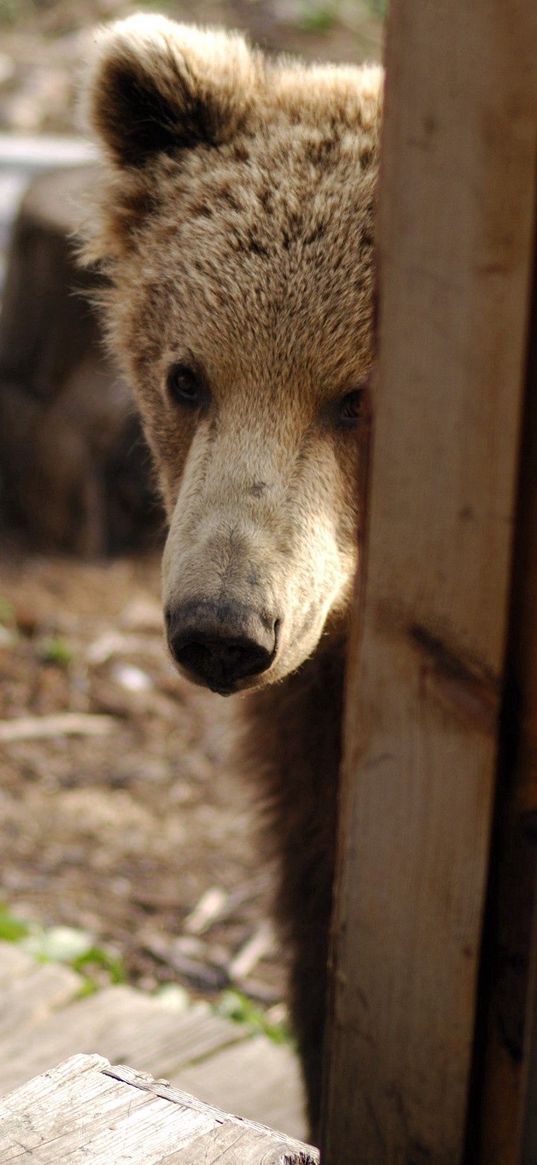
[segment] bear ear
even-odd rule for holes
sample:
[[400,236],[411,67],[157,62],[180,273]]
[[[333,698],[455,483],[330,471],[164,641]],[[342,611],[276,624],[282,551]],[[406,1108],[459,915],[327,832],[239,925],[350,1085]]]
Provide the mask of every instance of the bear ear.
[[246,122],[255,92],[260,83],[262,68],[260,55],[250,50],[240,35],[182,25],[160,16],[138,15],[116,23],[99,34],[87,89],[87,117],[114,161],[122,167],[140,167],[158,152],[169,153],[203,144],[216,146],[230,139]]

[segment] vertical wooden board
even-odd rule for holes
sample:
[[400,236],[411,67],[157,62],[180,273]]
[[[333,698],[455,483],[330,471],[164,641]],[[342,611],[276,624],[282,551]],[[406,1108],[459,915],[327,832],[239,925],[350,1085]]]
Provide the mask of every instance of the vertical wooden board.
[[[524,1039],[523,1094],[524,1107],[521,1122],[523,1148],[521,1165],[531,1165],[537,1162],[537,845],[537,656],[537,226],[536,222],[532,324],[530,342],[530,358],[528,372],[525,438],[523,452],[523,469],[520,493],[520,523],[527,537],[517,557],[518,577],[520,585],[518,635],[515,645],[519,683],[524,695],[516,787],[518,805],[522,804],[526,836],[532,848],[531,877],[531,913]],[[492,1105],[498,1098],[492,1090]]]
[[477,1098],[480,1102],[480,1120],[475,1120],[475,1140],[472,1159],[482,1165],[534,1165],[537,1161],[537,246],[534,253],[534,281],[526,398],[524,411],[507,662],[507,692],[502,723],[499,797],[492,862],[491,892],[484,947],[484,981],[489,988],[486,1009],[488,1022],[484,1027],[482,1084]]
[[463,1158],[479,950],[490,829],[507,610],[533,234],[537,143],[537,9],[534,0],[438,0],[392,0],[387,51],[387,96],[380,203],[380,359],[373,399],[373,431],[367,529],[348,681],[340,866],[337,893],[323,1158],[326,1165],[457,1165]]

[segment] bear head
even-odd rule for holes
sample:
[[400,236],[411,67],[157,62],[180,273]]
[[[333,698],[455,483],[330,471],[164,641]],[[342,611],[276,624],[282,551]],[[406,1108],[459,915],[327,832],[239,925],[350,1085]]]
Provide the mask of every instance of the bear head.
[[224,694],[264,685],[295,670],[346,621],[357,559],[359,509],[357,484],[367,430],[367,386],[373,362],[373,229],[382,83],[379,67],[306,66],[286,58],[271,60],[249,47],[240,35],[189,27],[155,16],[134,16],[103,31],[98,40],[87,92],[89,118],[105,150],[85,258],[99,263],[108,277],[103,306],[109,343],[134,389],[157,467],[170,524],[163,562],[163,589],[169,645],[177,664],[194,680]]

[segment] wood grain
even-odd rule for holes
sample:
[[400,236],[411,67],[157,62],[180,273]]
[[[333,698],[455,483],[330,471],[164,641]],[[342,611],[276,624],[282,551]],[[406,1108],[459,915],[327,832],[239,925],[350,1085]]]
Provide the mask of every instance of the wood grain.
[[165,1001],[125,985],[111,986],[80,1000],[81,977],[61,965],[38,965],[32,957],[12,944],[0,943],[0,1095],[17,1087],[75,1053],[88,1053],[97,1049],[110,1060],[133,1063],[212,1104],[268,1124],[300,1139],[305,1135],[304,1105],[299,1067],[291,1047],[274,1045],[264,1034],[253,1037],[248,1026],[217,1015],[205,1002],[193,1003],[183,1011],[170,1010]]
[[535,1165],[537,1158],[537,685],[537,249],[534,262],[534,283],[526,395],[523,423],[510,621],[506,670],[507,680],[501,744],[500,787],[492,862],[489,917],[484,954],[484,984],[489,987],[480,1119],[476,1121],[475,1159],[481,1165]]
[[392,0],[387,50],[387,94],[380,204],[380,354],[372,405],[373,432],[366,535],[348,681],[341,856],[337,896],[324,1149],[324,1165],[458,1165],[463,1159],[481,933],[492,810],[510,578],[534,223],[537,142],[537,9],[533,1],[459,0],[426,6],[418,0]]
[[54,1069],[36,1078],[0,1101],[0,1159],[3,1165],[20,1165],[30,1159],[37,1165],[78,1165],[90,1161],[94,1165],[198,1165],[298,1165],[319,1165],[318,1153],[311,1147],[262,1126],[233,1117],[144,1074],[122,1065],[112,1067],[106,1059],[97,1055],[76,1055]]

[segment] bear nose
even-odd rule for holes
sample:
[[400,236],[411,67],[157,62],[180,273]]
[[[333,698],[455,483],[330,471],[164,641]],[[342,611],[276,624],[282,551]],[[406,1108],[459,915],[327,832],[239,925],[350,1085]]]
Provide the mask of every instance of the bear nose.
[[269,668],[276,654],[279,620],[235,604],[218,604],[207,601],[185,603],[166,610],[166,619],[168,643],[173,657],[185,670],[212,690],[221,694],[230,694],[239,680],[261,674]]

